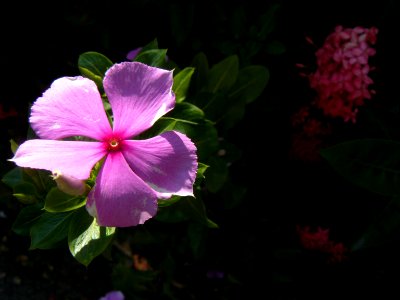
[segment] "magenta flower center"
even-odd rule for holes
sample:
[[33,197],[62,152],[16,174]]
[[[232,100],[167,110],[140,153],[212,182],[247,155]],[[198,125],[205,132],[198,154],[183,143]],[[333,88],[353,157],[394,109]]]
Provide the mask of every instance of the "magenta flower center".
[[118,151],[121,149],[121,139],[116,137],[113,137],[107,140],[107,150],[111,152]]

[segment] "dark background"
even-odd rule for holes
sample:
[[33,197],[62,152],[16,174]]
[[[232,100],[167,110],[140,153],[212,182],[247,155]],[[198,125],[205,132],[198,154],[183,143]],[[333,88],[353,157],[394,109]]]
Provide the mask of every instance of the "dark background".
[[[341,264],[329,265],[322,259],[301,250],[295,230],[297,224],[306,224],[331,228],[332,238],[346,244],[351,244],[373,218],[376,211],[385,207],[385,200],[348,184],[323,163],[313,164],[290,160],[288,156],[291,132],[290,117],[310,96],[306,82],[297,75],[296,63],[313,63],[315,49],[306,42],[305,37],[310,36],[317,45],[322,45],[325,37],[339,24],[348,27],[360,26],[367,27],[376,26],[379,30],[378,36],[375,75],[377,98],[384,105],[391,105],[399,99],[396,91],[398,68],[396,41],[398,36],[396,24],[400,10],[396,1],[332,1],[316,3],[308,1],[264,1],[257,4],[251,1],[210,2],[132,1],[108,1],[104,3],[85,0],[58,2],[52,5],[37,3],[21,4],[13,2],[1,12],[0,23],[1,44],[0,49],[0,102],[5,111],[11,107],[17,110],[19,116],[0,120],[0,149],[2,174],[12,166],[5,160],[11,156],[8,139],[23,140],[26,134],[30,104],[58,77],[78,75],[77,62],[79,54],[88,51],[98,51],[116,62],[123,61],[129,51],[157,38],[160,48],[168,48],[168,55],[181,66],[188,65],[195,54],[202,50],[213,64],[227,56],[219,45],[221,41],[247,42],[246,32],[272,4],[280,4],[276,27],[271,36],[286,45],[286,52],[280,55],[258,54],[251,58],[251,63],[268,66],[271,74],[270,82],[261,97],[249,106],[244,120],[237,125],[229,138],[242,150],[242,157],[233,168],[234,180],[246,185],[249,192],[240,207],[213,216],[216,221],[224,225],[219,231],[210,234],[210,258],[242,279],[242,284],[233,293],[216,286],[197,287],[198,299],[221,299],[225,292],[232,299],[249,299],[254,295],[261,295],[260,299],[333,299],[348,293],[358,295],[357,299],[374,292],[384,294],[396,290],[400,277],[397,270],[400,266],[398,242],[392,242],[354,255]],[[0,272],[7,273],[0,281],[0,288],[16,295],[5,299],[21,299],[33,291],[38,294],[37,299],[48,299],[48,291],[58,290],[57,295],[65,291],[66,299],[83,299],[83,294],[90,300],[111,288],[107,277],[110,270],[96,263],[85,271],[66,253],[61,250],[29,253],[30,267],[22,267],[17,258],[26,253],[29,243],[10,232],[13,211],[8,218],[1,221],[1,234],[8,239],[7,245],[11,250],[0,257]],[[346,131],[340,131],[334,138],[338,140],[360,134],[368,136],[361,123]],[[240,12],[244,12],[245,18],[240,28],[233,27],[231,20]],[[54,275],[50,278],[35,277],[46,272]],[[15,276],[23,280],[19,285],[13,281]],[[60,271],[48,271],[49,265]]]

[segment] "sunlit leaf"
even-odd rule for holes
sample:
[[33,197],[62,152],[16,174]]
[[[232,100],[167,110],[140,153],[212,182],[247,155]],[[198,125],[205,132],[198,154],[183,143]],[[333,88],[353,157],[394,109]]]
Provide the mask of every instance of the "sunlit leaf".
[[10,139],[10,144],[11,150],[13,153],[14,154],[16,153],[17,149],[19,146],[13,139]]
[[174,76],[173,90],[175,94],[175,99],[177,103],[179,103],[185,100],[187,92],[189,88],[191,80],[191,78],[194,72],[194,68],[190,67],[187,67],[179,72],[178,74]]
[[85,52],[79,56],[78,63],[78,67],[82,75],[94,81],[99,88],[102,89],[102,83],[105,73],[114,63],[104,55],[97,52]]
[[68,243],[71,254],[75,257],[75,259],[87,267],[92,260],[103,252],[111,242],[115,231],[115,227],[103,227],[98,225],[95,218],[91,217],[86,211],[85,209],[81,209],[75,214],[69,228],[68,237]]
[[158,67],[162,67],[164,65],[166,58],[167,49],[152,49],[150,50],[142,51],[136,56],[135,61],[141,62],[150,66]]
[[16,184],[13,188],[13,196],[17,198],[21,203],[26,204],[32,204],[36,202],[37,202],[37,198],[38,196],[37,191],[35,185],[29,182],[22,182],[18,184]]

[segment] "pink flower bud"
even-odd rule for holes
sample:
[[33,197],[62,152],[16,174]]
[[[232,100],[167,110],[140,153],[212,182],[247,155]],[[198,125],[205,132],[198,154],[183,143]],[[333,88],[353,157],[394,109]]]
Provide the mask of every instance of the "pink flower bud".
[[76,196],[83,195],[86,191],[87,193],[88,188],[86,185],[85,181],[74,178],[74,177],[62,174],[60,171],[56,170],[55,169],[52,173],[52,177],[56,182],[58,188],[65,193],[71,195]]

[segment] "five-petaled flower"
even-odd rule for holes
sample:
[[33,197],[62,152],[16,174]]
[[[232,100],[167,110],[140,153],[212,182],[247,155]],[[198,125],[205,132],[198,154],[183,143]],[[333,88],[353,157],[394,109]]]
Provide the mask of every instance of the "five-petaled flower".
[[[51,86],[33,105],[31,109],[30,124],[40,138],[29,140],[20,145],[15,155],[11,160],[19,166],[60,172],[78,180],[88,180],[95,163],[102,163],[94,185],[88,195],[86,206],[89,213],[97,218],[98,224],[102,226],[125,227],[142,224],[157,213],[157,199],[169,199],[172,195],[193,196],[193,187],[197,170],[197,150],[193,142],[184,134],[176,131],[168,131],[148,139],[132,139],[151,127],[159,118],[174,108],[175,96],[172,90],[173,80],[172,71],[152,67],[136,62],[123,62],[108,68],[103,81],[104,90],[112,110],[113,118],[111,126],[104,108],[102,98],[94,82],[81,76],[65,77],[55,80]],[[86,140],[66,140],[73,136],[84,136]]]

